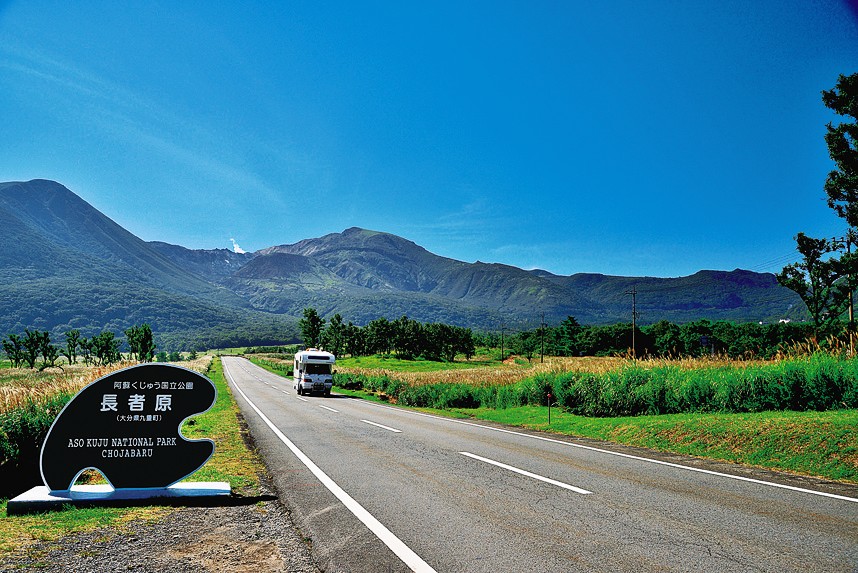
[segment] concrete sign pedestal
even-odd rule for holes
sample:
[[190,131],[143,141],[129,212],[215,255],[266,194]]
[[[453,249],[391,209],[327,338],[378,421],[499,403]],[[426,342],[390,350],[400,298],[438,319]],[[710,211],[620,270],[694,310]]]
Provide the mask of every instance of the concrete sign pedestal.
[[152,503],[167,503],[178,502],[184,505],[197,505],[209,502],[220,502],[222,497],[231,495],[231,488],[229,482],[182,482],[163,488],[134,489],[130,488],[114,489],[105,484],[97,485],[75,485],[70,490],[52,491],[44,486],[35,487],[9,501],[7,505],[7,515],[16,515],[63,509],[66,504],[78,507],[113,506],[148,505]]

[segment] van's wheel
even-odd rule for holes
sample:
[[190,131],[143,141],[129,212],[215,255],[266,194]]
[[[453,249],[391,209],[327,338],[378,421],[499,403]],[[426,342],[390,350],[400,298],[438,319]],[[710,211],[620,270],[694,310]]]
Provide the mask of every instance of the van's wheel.
[[296,389],[296,391],[298,395],[302,395],[302,390],[300,385],[298,385]]
[[330,390],[326,390],[324,394],[326,398],[331,396],[331,392]]

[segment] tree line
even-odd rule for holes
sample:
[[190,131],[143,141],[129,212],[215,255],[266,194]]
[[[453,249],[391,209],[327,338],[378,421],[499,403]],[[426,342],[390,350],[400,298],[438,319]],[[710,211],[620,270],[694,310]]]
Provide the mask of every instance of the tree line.
[[[154,361],[157,362],[179,362],[184,359],[182,353],[175,351],[168,352],[163,350],[156,353]],[[198,356],[197,350],[191,350],[188,354],[188,360],[196,360]]]
[[582,325],[573,317],[568,317],[558,325],[546,326],[518,332],[474,332],[470,329],[438,323],[422,323],[404,316],[395,320],[379,318],[362,327],[345,322],[338,313],[326,321],[314,308],[306,308],[299,324],[303,343],[308,347],[322,347],[338,355],[365,356],[375,354],[396,354],[399,358],[453,361],[459,353],[469,359],[475,354],[477,346],[498,351],[501,360],[513,354],[532,360],[535,356],[602,356],[632,354],[641,357],[696,357],[713,354],[741,358],[770,358],[798,346],[814,336],[814,325],[810,323],[786,322],[766,324],[702,320],[681,324],[664,321],[640,327],[626,324],[592,326]]
[[[50,333],[46,331],[25,329],[24,335],[10,334],[2,339],[2,348],[14,368],[26,367],[33,369],[38,366],[40,370],[51,367],[61,367],[58,363],[61,356],[65,358],[68,364],[76,364],[80,358],[86,365],[107,365],[121,360],[120,346],[122,341],[111,331],[104,331],[89,338],[83,337],[78,329],[66,330],[64,344],[56,345],[52,343]],[[151,328],[147,323],[137,326],[132,326],[124,331],[127,344],[130,350],[130,359],[142,362],[150,362],[154,359],[156,346]]]
[[734,358],[769,358],[798,346],[814,335],[814,326],[809,323],[784,322],[775,324],[739,323],[703,319],[683,324],[662,321],[642,327],[626,323],[610,325],[588,326],[579,324],[575,318],[570,316],[556,326],[547,326],[516,333],[482,333],[475,335],[476,345],[500,350],[502,359],[510,354],[522,356],[530,360],[541,354],[553,356],[604,356],[629,354],[639,357],[659,357],[668,358],[697,357],[714,354]]
[[421,323],[406,316],[393,320],[378,318],[361,327],[350,322],[345,323],[341,315],[336,314],[328,321],[320,316],[313,307],[304,309],[299,325],[302,341],[306,347],[322,347],[336,355],[366,356],[376,354],[395,354],[402,359],[413,359],[420,358],[436,361],[446,360],[452,362],[459,353],[471,358],[475,352],[474,334],[472,329],[440,323]]

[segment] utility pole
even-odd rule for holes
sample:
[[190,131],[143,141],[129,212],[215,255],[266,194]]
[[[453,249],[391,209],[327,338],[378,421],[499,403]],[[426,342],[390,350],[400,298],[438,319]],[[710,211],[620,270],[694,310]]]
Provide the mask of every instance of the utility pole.
[[[847,283],[849,286],[849,356],[855,356],[855,329],[854,304],[852,298],[852,273],[851,270],[846,278]],[[849,229],[846,233],[846,260],[849,260],[852,253],[852,229]]]
[[545,326],[545,313],[543,312],[542,314],[540,331],[541,335],[541,358],[540,362],[543,363],[544,361],[544,348]]
[[633,286],[632,291],[626,291],[625,294],[632,295],[632,302],[633,300],[632,309],[632,356],[635,361],[636,359],[636,345],[635,341],[636,321],[638,314],[636,310],[636,286]]
[[[854,345],[854,335],[855,331],[854,316],[854,308],[852,276],[850,262],[850,271],[847,275],[848,298],[849,302],[848,309],[848,330],[850,342],[850,356],[853,356],[855,352]],[[849,260],[851,253],[851,244],[854,236],[851,228],[846,231],[845,236],[840,238],[836,237],[832,237],[832,249],[838,249],[844,242],[847,250],[847,260]]]
[[504,338],[505,326],[506,325],[502,324],[501,329],[501,362],[503,362],[504,358]]

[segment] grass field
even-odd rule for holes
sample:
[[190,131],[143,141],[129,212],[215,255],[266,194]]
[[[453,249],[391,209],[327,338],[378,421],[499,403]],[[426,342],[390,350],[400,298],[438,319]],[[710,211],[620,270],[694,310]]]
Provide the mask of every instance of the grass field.
[[584,358],[557,358],[527,365],[508,362],[464,369],[458,363],[443,371],[396,371],[393,361],[382,368],[339,368],[334,382],[339,387],[365,390],[386,396],[389,402],[403,405],[446,409],[478,407],[504,409],[518,406],[543,404],[550,393],[557,404],[571,413],[589,416],[607,417],[706,412],[760,412],[770,410],[825,410],[858,408],[858,360],[818,352],[809,356],[797,356],[771,361],[734,361],[722,359],[688,360],[639,360]]
[[538,357],[530,361],[513,355],[502,362],[484,355],[479,355],[470,360],[460,357],[456,362],[410,361],[377,356],[337,359],[337,372],[362,375],[381,376],[387,375],[412,385],[421,385],[437,383],[454,384],[468,384],[478,386],[494,386],[510,384],[542,374],[583,373],[601,375],[617,372],[632,366],[648,370],[654,370],[668,368],[686,371],[721,369],[741,369],[768,364],[764,361],[736,361],[718,357],[672,360],[641,360],[634,362],[622,357],[546,357],[541,361]]
[[[182,428],[183,433],[188,439],[209,438],[215,440],[216,452],[206,465],[183,481],[226,481],[231,484],[234,494],[249,496],[257,495],[259,483],[258,477],[264,470],[261,460],[247,448],[243,440],[237,416],[238,410],[223,376],[220,359],[200,358],[197,363],[182,362],[183,367],[191,365],[204,372],[216,385],[218,392],[217,401],[211,410],[186,422]],[[173,510],[168,507],[102,508],[74,509],[27,516],[6,516],[6,499],[0,501],[0,555],[15,551],[24,551],[36,541],[54,541],[69,533],[93,530],[104,527],[120,527],[131,520],[154,520]],[[4,385],[13,386],[7,380]]]
[[[489,420],[507,424],[568,435],[600,439],[628,445],[858,483],[858,410],[846,408],[803,412],[786,410],[736,413],[708,412],[628,416],[585,416],[572,414],[568,408],[553,407],[550,426],[547,406],[532,404],[503,407],[450,407],[441,409],[421,408],[442,415]],[[618,384],[612,392],[633,394],[636,388],[647,387],[653,378],[683,380],[693,388],[713,388],[720,383],[737,384],[743,393],[752,395],[755,387],[761,395],[770,389],[763,382],[776,383],[801,375],[823,387],[843,378],[854,381],[855,361],[828,357],[813,357],[771,362],[740,362],[711,357],[704,359],[641,361],[635,363],[619,358],[551,358],[544,363],[522,364],[489,364],[479,367],[464,368],[465,362],[442,371],[417,371],[409,366],[399,371],[397,361],[379,361],[373,369],[365,362],[358,367],[348,361],[338,364],[338,370],[370,378],[369,388],[336,389],[341,392],[389,403],[391,396],[382,391],[407,387],[398,396],[409,396],[408,386],[441,391],[450,391],[445,385],[469,385],[485,388],[493,384],[533,386],[539,391],[544,404],[546,382],[564,381],[572,373],[596,377],[607,385]],[[638,387],[628,384],[628,379],[638,383]]]

